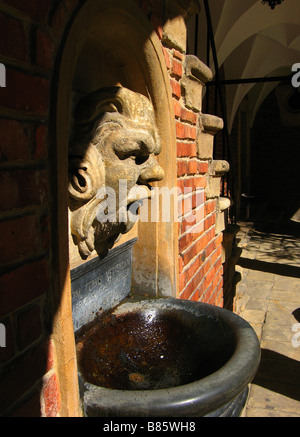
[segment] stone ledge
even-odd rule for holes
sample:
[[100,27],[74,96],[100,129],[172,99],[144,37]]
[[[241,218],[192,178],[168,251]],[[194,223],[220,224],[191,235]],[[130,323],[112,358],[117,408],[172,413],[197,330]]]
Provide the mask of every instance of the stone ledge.
[[205,190],[206,199],[219,198],[220,194],[220,179],[219,177],[215,177],[211,175],[208,175],[207,180],[207,184]]
[[186,37],[186,28],[184,19],[181,15],[173,18],[169,20],[164,24],[163,29],[162,42],[165,47],[174,48],[178,50],[183,53],[185,52],[187,35]]
[[214,115],[208,114],[201,114],[200,118],[200,122],[201,126],[203,132],[208,133],[214,135],[219,131],[223,129],[224,125],[223,119]]
[[216,160],[211,163],[207,179],[206,196],[206,198],[213,198],[220,197],[220,187],[221,177],[226,173],[229,171],[229,163],[226,161],[220,160]]
[[212,160],[213,156],[214,135],[219,131],[223,129],[224,124],[222,119],[216,116],[208,114],[199,114],[199,120],[197,140],[197,155],[199,159]]
[[230,168],[230,166],[228,162],[224,160],[214,160],[212,164],[212,172],[215,176],[219,177],[222,176],[228,172]]
[[213,76],[213,74],[210,68],[200,60],[197,56],[193,55],[186,55],[185,62],[185,68],[186,76],[197,81],[200,81],[202,85],[212,80]]
[[220,197],[219,202],[219,206],[220,212],[224,212],[225,210],[229,209],[229,208],[231,205],[231,199],[230,199],[226,197]]
[[231,199],[225,197],[221,197],[220,196],[218,204],[217,202],[216,222],[216,234],[218,234],[226,229],[226,212],[230,206],[231,204]]
[[186,19],[190,17],[192,15],[199,13],[201,10],[201,5],[200,0],[166,0],[166,8],[167,16],[172,18],[177,16],[180,15]]

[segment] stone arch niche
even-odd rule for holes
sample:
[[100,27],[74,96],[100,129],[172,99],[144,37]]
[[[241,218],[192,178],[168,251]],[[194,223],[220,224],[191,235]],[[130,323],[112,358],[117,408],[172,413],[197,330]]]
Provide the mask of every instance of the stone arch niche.
[[[70,135],[73,129],[73,114],[75,106],[81,98],[103,87],[120,86],[144,95],[151,101],[162,149],[157,159],[165,174],[163,181],[152,184],[171,189],[176,187],[176,139],[170,85],[160,42],[152,27],[146,17],[132,0],[100,1],[89,0],[82,7],[77,14],[67,34],[61,56],[57,89],[57,98],[55,128],[57,163],[57,228],[58,234],[56,250],[60,296],[53,329],[53,337],[55,342],[63,408],[61,413],[66,416],[75,415],[74,411],[78,409],[76,355],[72,320],[70,268],[86,262],[78,257],[69,237],[68,198],[68,148]],[[128,235],[124,235],[118,244],[134,237],[138,238],[133,250],[132,284],[134,292],[158,296],[177,296],[177,269],[178,251],[177,247],[176,198],[172,197],[170,206],[171,216],[168,222],[143,223],[139,222]]]

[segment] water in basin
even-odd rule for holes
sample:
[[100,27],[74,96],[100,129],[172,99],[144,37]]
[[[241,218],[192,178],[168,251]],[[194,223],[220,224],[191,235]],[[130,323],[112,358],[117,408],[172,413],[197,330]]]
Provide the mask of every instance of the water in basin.
[[154,390],[180,386],[200,379],[211,374],[223,366],[233,353],[235,346],[235,339],[231,326],[223,324],[222,320],[207,314],[202,315],[166,306],[156,307],[151,305],[142,307],[131,305],[129,310],[112,310],[99,317],[92,323],[80,330],[76,337],[79,370],[86,381],[97,386],[120,390]]

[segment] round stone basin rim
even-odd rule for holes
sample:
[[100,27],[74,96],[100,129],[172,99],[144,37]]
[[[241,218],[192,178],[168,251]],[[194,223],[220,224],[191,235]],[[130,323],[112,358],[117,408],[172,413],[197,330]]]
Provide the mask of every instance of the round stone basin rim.
[[139,308],[143,310],[165,309],[169,308],[181,311],[188,311],[194,315],[205,316],[230,326],[234,333],[236,344],[235,350],[227,362],[219,369],[206,377],[190,383],[175,387],[152,390],[122,390],[110,389],[96,386],[85,381],[80,373],[79,378],[85,409],[89,411],[89,415],[96,415],[104,411],[106,415],[124,415],[124,410],[128,416],[202,416],[216,410],[234,399],[244,390],[254,377],[260,361],[260,348],[258,339],[253,329],[244,319],[228,310],[200,302],[195,302],[171,298],[161,298],[121,303],[113,312],[119,314]]

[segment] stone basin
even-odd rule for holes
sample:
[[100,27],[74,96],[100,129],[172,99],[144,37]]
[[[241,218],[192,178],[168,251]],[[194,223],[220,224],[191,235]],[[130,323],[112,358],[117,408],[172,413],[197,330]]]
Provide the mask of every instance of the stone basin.
[[248,323],[237,315],[227,310],[203,303],[169,298],[158,299],[126,300],[112,310],[101,315],[95,321],[81,329],[76,336],[80,388],[85,416],[106,417],[164,417],[239,416],[243,408],[247,395],[248,385],[255,375],[260,361],[260,347],[256,334]]

